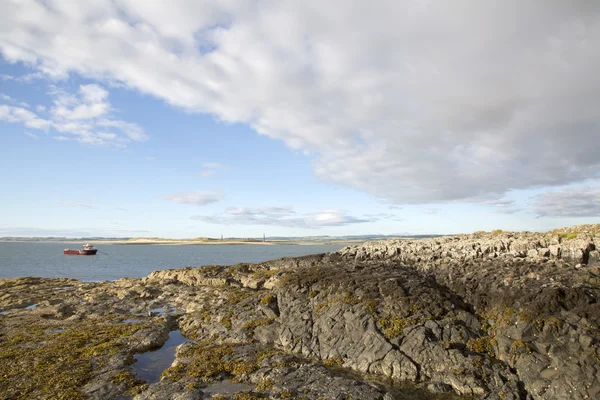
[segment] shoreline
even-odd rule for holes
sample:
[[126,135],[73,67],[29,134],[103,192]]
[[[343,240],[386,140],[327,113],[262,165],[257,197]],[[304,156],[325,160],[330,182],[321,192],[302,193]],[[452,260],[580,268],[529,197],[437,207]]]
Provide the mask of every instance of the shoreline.
[[346,245],[355,245],[365,243],[367,240],[356,240],[326,241],[322,242],[312,241],[255,241],[250,241],[218,240],[210,241],[176,240],[135,240],[131,241],[109,240],[84,240],[74,239],[72,240],[0,240],[0,243],[56,243],[73,244],[88,243],[118,245],[160,245],[164,246],[191,245],[259,245],[263,246],[280,245],[296,245],[300,246],[321,245],[335,245],[339,244]]
[[187,241],[124,241],[102,242],[97,243],[102,243],[120,245],[259,245],[263,246],[280,245],[297,245],[301,246],[312,245],[325,245],[346,244],[350,245],[355,244],[361,244],[366,241],[331,241],[323,242],[301,241],[267,241],[263,242],[229,241],[226,240],[222,241]]
[[[137,398],[206,398],[211,395],[210,384],[221,385],[233,379],[248,385],[246,398],[282,398],[281,393],[307,393],[306,400],[320,399],[322,394],[373,400],[414,393],[405,383],[422,392],[420,398],[458,399],[467,394],[482,394],[489,398],[572,398],[577,399],[596,398],[600,390],[600,309],[600,224],[566,228],[542,234],[491,232],[414,241],[404,240],[373,241],[334,252],[249,263],[155,270],[145,277],[88,282],[70,278],[46,278],[26,277],[0,279],[0,321],[3,325],[3,345],[0,373],[10,385],[0,385],[0,398],[98,398],[122,398],[136,392]],[[193,342],[155,371],[165,378],[157,382],[142,377],[131,362],[136,356],[168,345],[172,330]],[[374,379],[389,382],[391,386],[372,386]],[[366,376],[362,374],[366,364],[377,366]],[[139,239],[156,245],[161,240]],[[60,384],[45,385],[49,378]]]

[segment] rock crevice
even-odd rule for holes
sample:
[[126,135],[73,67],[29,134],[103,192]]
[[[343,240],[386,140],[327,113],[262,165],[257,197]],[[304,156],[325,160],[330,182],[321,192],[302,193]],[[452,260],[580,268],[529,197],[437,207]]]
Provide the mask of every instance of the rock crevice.
[[[600,268],[598,257],[598,226],[582,226],[542,234],[493,232],[418,240],[386,240],[348,247],[334,253],[230,266],[213,266],[157,271],[143,279],[124,278],[114,282],[85,283],[66,279],[21,278],[0,280],[0,351],[0,371],[16,383],[0,390],[0,397],[48,398],[59,397],[100,399],[128,394],[138,399],[162,398],[197,399],[209,397],[211,382],[234,379],[251,386],[244,398],[339,398],[349,392],[353,398],[393,400],[397,389],[372,379],[377,376],[405,385],[400,389],[429,399],[462,396],[490,399],[588,399],[600,397],[600,306]],[[161,345],[175,324],[192,342],[179,347],[175,361],[159,383],[148,385],[131,374],[132,355]],[[19,376],[34,365],[45,366],[37,372],[61,375],[61,366],[69,365],[73,372],[70,380],[51,386],[38,385],[43,376]],[[72,354],[58,363],[53,352]],[[8,358],[21,360],[14,366]]]

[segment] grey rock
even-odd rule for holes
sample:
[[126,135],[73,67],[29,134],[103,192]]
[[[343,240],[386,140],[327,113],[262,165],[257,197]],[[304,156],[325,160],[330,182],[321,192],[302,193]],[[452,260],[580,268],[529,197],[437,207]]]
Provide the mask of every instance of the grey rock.
[[[1,316],[4,334],[27,324],[40,325],[51,335],[55,328],[68,329],[97,320],[122,325],[131,319],[149,324],[119,340],[118,353],[102,356],[82,390],[90,398],[114,398],[127,392],[129,383],[114,378],[131,368],[132,355],[159,347],[167,340],[170,329],[180,328],[184,335],[199,342],[233,347],[235,352],[224,357],[241,357],[253,366],[234,373],[236,379],[256,385],[270,378],[266,396],[278,397],[283,393],[311,399],[323,398],[340,399],[351,393],[353,398],[388,399],[394,397],[394,389],[372,381],[373,377],[411,384],[425,397],[444,392],[490,399],[596,398],[599,394],[600,280],[597,226],[584,226],[547,233],[482,233],[418,240],[385,240],[347,247],[335,253],[269,261],[265,263],[155,271],[146,278],[91,283],[35,278],[0,280],[0,310],[9,310],[8,316]],[[187,376],[176,382],[165,380],[147,387],[134,383],[141,391],[136,398],[200,399],[209,395],[202,390],[208,382]],[[184,367],[191,361],[179,350],[174,364]],[[228,378],[223,371],[210,379]],[[163,311],[148,315],[153,308]],[[36,309],[24,309],[36,303]]]
[[200,389],[194,389],[190,390],[183,382],[172,382],[163,380],[163,381],[158,382],[151,385],[141,393],[133,397],[133,400],[201,400],[205,397]]

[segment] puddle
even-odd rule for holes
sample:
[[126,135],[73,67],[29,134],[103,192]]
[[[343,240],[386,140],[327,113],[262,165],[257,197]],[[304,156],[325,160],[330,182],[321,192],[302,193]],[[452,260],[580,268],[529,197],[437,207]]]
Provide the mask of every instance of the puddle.
[[148,312],[146,311],[144,312],[142,308],[139,307],[129,308],[129,313],[134,316],[148,316]]
[[56,287],[52,289],[54,290],[73,290],[77,289],[73,286],[59,286],[61,287]]
[[27,310],[31,310],[34,309],[38,307],[38,304],[33,304],[31,305],[30,305],[24,308]]
[[66,329],[62,328],[55,328],[57,329],[53,329],[52,332],[53,333],[62,333],[66,331]]
[[151,309],[147,311],[147,315],[151,317],[156,316],[163,316],[168,315],[173,316],[180,315],[184,315],[185,313],[176,309],[177,308],[172,308],[168,306],[164,307],[160,307]]
[[139,323],[143,322],[142,320],[134,319],[126,319],[121,322],[126,323]]
[[245,384],[238,383],[234,383],[226,380],[211,384],[206,387],[202,389],[203,393],[208,394],[214,395],[218,394],[223,395],[232,395],[240,391],[254,389],[254,386]]
[[190,340],[182,336],[180,330],[176,330],[169,333],[169,338],[160,349],[140,354],[133,355],[137,362],[133,366],[133,370],[137,377],[152,383],[158,382],[163,371],[169,367],[170,367],[175,358],[175,347]]
[[0,311],[0,315],[7,315],[9,312],[10,311]]
[[161,316],[165,314],[165,308],[163,307],[159,307],[161,308],[155,308],[148,311],[148,315],[150,316],[154,316],[156,315]]
[[358,372],[339,368],[341,369],[329,369],[334,376],[338,376],[353,379],[374,385],[385,390],[392,395],[394,399],[411,400],[459,400],[465,398],[452,393],[436,393],[428,391],[422,384],[417,384],[409,382],[398,382],[383,376],[368,374],[363,374]]

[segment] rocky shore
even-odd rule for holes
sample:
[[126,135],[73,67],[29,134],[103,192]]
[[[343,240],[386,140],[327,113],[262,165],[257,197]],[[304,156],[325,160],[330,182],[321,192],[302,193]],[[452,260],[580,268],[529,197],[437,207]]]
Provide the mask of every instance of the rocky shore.
[[[586,225],[544,233],[507,233],[498,231],[420,240],[385,240],[347,247],[335,253],[230,266],[210,266],[157,271],[142,279],[121,279],[114,282],[87,283],[69,279],[16,278],[0,281],[0,398],[13,399],[241,399],[442,399],[465,398],[502,399],[600,399],[600,252],[600,225]],[[160,347],[177,328],[191,341],[179,346],[173,363],[156,383],[140,380],[134,372],[135,355]],[[215,382],[240,382],[248,385],[246,391],[214,393]]]

